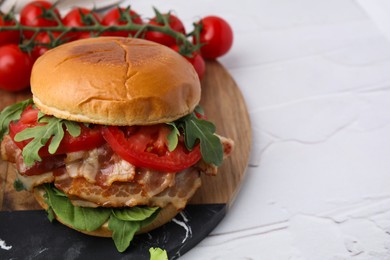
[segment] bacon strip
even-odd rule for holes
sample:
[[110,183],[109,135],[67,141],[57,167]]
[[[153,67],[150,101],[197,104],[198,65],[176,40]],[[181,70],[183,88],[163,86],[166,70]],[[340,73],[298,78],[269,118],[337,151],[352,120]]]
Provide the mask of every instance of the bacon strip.
[[[164,207],[171,202],[177,209],[182,209],[191,197],[200,186],[201,182],[199,172],[194,167],[176,174],[168,174],[156,172],[145,171],[137,174],[136,182],[116,182],[108,187],[103,187],[90,183],[83,178],[68,178],[56,179],[54,183],[57,187],[68,195],[70,199],[85,200],[94,203],[99,206],[108,207],[120,207],[142,205]],[[147,190],[154,191],[148,194]],[[152,173],[154,178],[149,178]]]
[[[1,144],[1,152],[2,158],[16,164],[19,173],[19,177],[23,182],[27,183],[30,190],[35,186],[54,181],[55,186],[68,195],[74,205],[93,207],[101,206],[106,207],[120,207],[142,205],[164,207],[171,203],[178,209],[184,208],[187,202],[201,185],[200,172],[210,175],[215,175],[217,171],[217,166],[206,163],[202,160],[192,167],[178,173],[169,173],[137,168],[115,154],[107,144],[89,151],[84,151],[69,153],[62,159],[58,157],[54,165],[59,165],[56,169],[51,168],[43,174],[28,176],[23,170],[24,163],[21,159],[21,150],[17,147],[9,136],[5,136]],[[224,147],[224,157],[228,156],[232,151],[234,144],[232,140],[219,136]]]

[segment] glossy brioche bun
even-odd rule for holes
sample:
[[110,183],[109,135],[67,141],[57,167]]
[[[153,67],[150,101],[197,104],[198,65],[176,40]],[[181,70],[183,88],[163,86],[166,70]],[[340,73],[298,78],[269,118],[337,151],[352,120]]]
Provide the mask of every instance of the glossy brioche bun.
[[199,79],[192,65],[179,54],[167,47],[153,42],[140,39],[115,37],[97,37],[67,43],[48,51],[37,60],[33,67],[31,77],[31,89],[35,105],[43,112],[57,117],[75,121],[108,125],[148,125],[173,121],[191,112],[199,102],[201,92]]
[[[158,215],[154,221],[150,224],[140,229],[137,233],[138,234],[146,233],[163,225],[168,222],[175,217],[178,213],[177,209],[171,204],[168,204],[167,206],[161,209]],[[108,221],[102,225],[102,227],[98,229],[93,231],[89,231],[77,230],[78,231],[88,235],[103,237],[112,237],[112,231],[108,229]],[[34,188],[33,194],[36,200],[43,209],[47,210],[48,206],[44,196],[46,192],[43,186],[38,186]],[[75,228],[65,223],[59,218],[55,215],[56,220],[72,229],[76,229]]]

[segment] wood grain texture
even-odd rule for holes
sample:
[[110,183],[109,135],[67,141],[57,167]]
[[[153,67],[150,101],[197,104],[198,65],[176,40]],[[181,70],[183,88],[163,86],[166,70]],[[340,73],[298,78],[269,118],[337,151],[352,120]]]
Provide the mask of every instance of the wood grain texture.
[[[195,195],[190,203],[195,204],[224,203],[230,205],[233,201],[239,189],[245,173],[248,162],[251,145],[251,129],[249,117],[245,103],[241,93],[238,87],[233,79],[222,65],[215,61],[209,61],[204,79],[202,81],[202,97],[201,104],[209,120],[215,123],[218,134],[231,138],[235,141],[235,147],[231,156],[226,160],[220,168],[217,176],[202,176],[202,186]],[[5,211],[40,209],[30,193],[25,191],[20,192],[16,192],[13,187],[13,183],[15,178],[15,172],[13,167],[0,159],[0,210]],[[11,93],[0,90],[0,110],[13,103],[29,98],[31,94],[28,91],[16,93]]]
[[229,205],[233,202],[245,174],[248,163],[251,146],[251,128],[250,121],[245,102],[239,88],[234,80],[222,65],[214,60],[207,62],[207,68],[205,76],[202,82],[202,90],[201,105],[204,109],[209,120],[215,123],[219,135],[229,137],[235,141],[235,146],[232,154],[223,164],[219,169],[217,177],[202,175],[202,185],[200,189],[192,199],[192,203],[206,204],[207,203],[226,203]]

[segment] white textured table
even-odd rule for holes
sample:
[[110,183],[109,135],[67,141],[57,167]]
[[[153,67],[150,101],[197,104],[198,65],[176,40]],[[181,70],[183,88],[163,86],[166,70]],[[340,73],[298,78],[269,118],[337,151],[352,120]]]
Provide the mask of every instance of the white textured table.
[[390,3],[386,0],[315,0],[279,0],[275,1],[255,0],[230,1],[182,0],[162,1],[130,0],[134,9],[147,16],[152,16],[151,4],[163,11],[174,10],[185,22],[188,27],[199,17],[212,14],[222,16],[230,22],[234,30],[235,40],[232,50],[219,60],[235,79],[245,96],[253,127],[253,147],[251,163],[241,190],[233,206],[226,217],[210,236],[185,255],[182,259],[390,259],[390,17]]
[[235,41],[232,50],[220,60],[234,78],[241,89],[246,100],[253,127],[253,151],[246,178],[233,206],[219,226],[196,247],[184,255],[182,259],[328,259],[341,260],[390,259],[390,2],[386,0],[277,0],[273,1],[257,0],[195,0],[173,0],[169,1],[147,0],[128,0],[136,11],[147,17],[154,16],[151,6],[155,6],[161,11],[173,10],[190,29],[192,23],[205,15],[218,15],[229,21],[234,29]]

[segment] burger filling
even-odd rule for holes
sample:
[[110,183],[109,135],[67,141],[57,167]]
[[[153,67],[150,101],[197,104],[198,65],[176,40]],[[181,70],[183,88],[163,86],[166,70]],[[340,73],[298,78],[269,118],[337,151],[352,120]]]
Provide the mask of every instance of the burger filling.
[[[43,114],[33,105],[31,99],[6,108],[0,115],[0,134],[2,158],[16,165],[18,180],[24,188],[31,191],[38,186],[45,185],[47,202],[56,215],[57,205],[52,204],[64,200],[75,209],[79,207],[94,209],[119,208],[140,207],[162,208],[170,204],[179,210],[184,208],[187,202],[201,185],[200,173],[215,175],[217,167],[221,164],[224,157],[230,154],[233,146],[232,140],[215,135],[215,126],[206,120],[199,110],[174,122],[149,126],[107,126],[79,123],[57,118]],[[119,219],[111,220],[111,227]],[[151,211],[148,218],[157,215]]]

